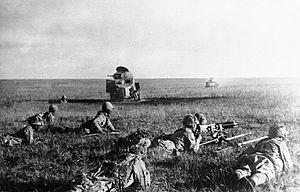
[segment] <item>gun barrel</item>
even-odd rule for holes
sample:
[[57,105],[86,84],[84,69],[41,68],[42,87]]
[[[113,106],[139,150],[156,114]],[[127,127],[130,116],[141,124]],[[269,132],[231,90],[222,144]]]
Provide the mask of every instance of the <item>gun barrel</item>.
[[244,142],[238,143],[238,146],[240,146],[254,142],[260,141],[260,140],[268,138],[268,136],[264,136],[262,137],[250,140]]
[[237,128],[238,126],[246,124],[247,123],[242,122],[230,121],[231,122],[217,123],[223,126],[221,127],[224,129]]
[[208,145],[206,144],[214,143],[220,140],[218,139],[214,139],[203,143],[200,143],[199,146]]
[[238,135],[228,138],[225,139],[228,141],[232,140],[242,137],[244,137],[253,133],[250,132],[248,133]]

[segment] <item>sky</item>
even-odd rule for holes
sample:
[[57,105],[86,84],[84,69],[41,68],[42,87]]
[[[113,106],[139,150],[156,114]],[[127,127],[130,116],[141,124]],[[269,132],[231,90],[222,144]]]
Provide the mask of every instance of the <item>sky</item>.
[[300,11],[300,2],[296,0],[152,0],[15,0],[0,0],[0,79],[49,79],[106,78],[108,74],[114,74],[116,66],[125,66],[132,71],[136,78],[207,78],[212,77],[219,78],[242,77],[300,77]]

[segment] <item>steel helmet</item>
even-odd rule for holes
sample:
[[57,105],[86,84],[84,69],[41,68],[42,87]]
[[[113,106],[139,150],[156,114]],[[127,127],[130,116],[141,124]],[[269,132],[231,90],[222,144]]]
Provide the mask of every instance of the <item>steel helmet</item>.
[[49,112],[53,112],[53,113],[57,111],[58,109],[59,108],[55,105],[50,105],[49,108]]
[[103,103],[102,106],[102,111],[108,113],[110,113],[113,109],[114,108],[112,104],[109,102],[107,101]]
[[280,123],[276,124],[270,127],[269,130],[268,136],[271,138],[280,137],[285,138],[287,136],[288,132],[284,124],[283,123]]
[[195,118],[192,114],[188,114],[188,115],[184,117],[183,121],[183,125],[186,127],[188,127],[193,128],[195,125]]
[[205,116],[203,115],[205,114],[201,114],[197,113],[195,115],[198,120],[200,125],[204,125],[207,124],[207,120]]

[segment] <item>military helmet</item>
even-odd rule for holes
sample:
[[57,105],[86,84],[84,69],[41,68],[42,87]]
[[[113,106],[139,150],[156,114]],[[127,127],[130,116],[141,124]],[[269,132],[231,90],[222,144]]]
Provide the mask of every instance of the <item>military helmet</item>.
[[107,101],[103,103],[102,106],[102,111],[108,113],[110,113],[113,109],[114,108],[112,104],[109,102]]
[[55,105],[50,105],[49,108],[49,112],[53,112],[53,113],[57,111],[58,109],[59,108]]
[[183,121],[183,125],[186,127],[188,127],[193,128],[195,125],[195,116],[191,115],[193,114],[188,114],[188,115],[184,117]]
[[201,114],[197,113],[195,115],[198,120],[200,125],[204,125],[207,124],[207,120],[205,116],[204,115],[204,114],[199,113]]
[[288,132],[284,124],[282,123],[277,123],[279,124],[275,124],[269,128],[269,131],[268,136],[271,138],[280,137],[285,138],[287,136]]

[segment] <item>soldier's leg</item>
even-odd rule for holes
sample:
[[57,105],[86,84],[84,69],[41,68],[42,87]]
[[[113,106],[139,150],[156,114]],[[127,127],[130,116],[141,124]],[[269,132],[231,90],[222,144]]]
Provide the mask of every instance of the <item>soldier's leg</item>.
[[265,173],[261,173],[259,172],[254,174],[249,178],[249,179],[253,186],[255,187],[262,184],[267,182],[268,181],[268,177]]
[[257,186],[270,181],[271,180],[275,178],[275,171],[273,163],[267,158],[262,156],[261,155],[258,159],[257,163],[255,165],[255,170],[253,175],[249,178],[253,183],[256,187]]
[[235,173],[237,177],[237,179],[241,179],[241,178],[250,176],[252,174],[253,170],[253,165],[255,164],[256,160],[256,159],[255,155],[250,155],[244,158],[239,162],[237,163],[239,164],[237,170],[236,168]]
[[3,135],[5,136],[1,136],[1,144],[6,145],[12,146],[21,144],[22,143],[22,139],[20,138],[9,135]]
[[249,165],[247,164],[243,164],[241,167],[235,170],[235,173],[238,180],[242,178],[247,177],[251,175],[251,170]]
[[32,144],[34,142],[34,138],[33,137],[34,131],[32,127],[31,126],[27,126],[24,130],[24,136],[23,140],[24,138],[24,143],[27,144]]

